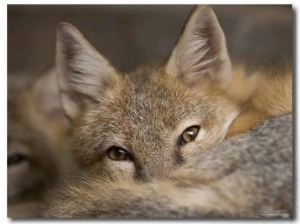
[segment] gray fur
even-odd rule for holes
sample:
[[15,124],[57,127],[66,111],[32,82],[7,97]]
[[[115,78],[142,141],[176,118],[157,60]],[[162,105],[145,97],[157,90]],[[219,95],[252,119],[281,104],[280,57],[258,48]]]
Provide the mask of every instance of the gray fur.
[[292,147],[292,115],[289,114],[266,121],[254,130],[248,133],[235,137],[199,154],[190,160],[181,168],[162,180],[158,180],[143,184],[126,180],[121,178],[116,181],[104,181],[98,178],[88,178],[84,181],[71,184],[67,189],[53,197],[46,210],[40,215],[44,217],[91,218],[91,217],[130,218],[215,218],[223,217],[230,218],[289,218],[293,216],[292,211],[293,206],[292,199],[293,184],[292,179],[293,156]]

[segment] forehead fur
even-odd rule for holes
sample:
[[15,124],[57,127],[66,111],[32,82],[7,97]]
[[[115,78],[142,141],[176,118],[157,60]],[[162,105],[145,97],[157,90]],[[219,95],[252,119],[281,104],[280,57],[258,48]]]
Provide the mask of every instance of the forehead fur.
[[[219,105],[224,103],[224,109],[228,103],[228,98],[223,90],[216,88],[212,88],[207,84],[196,86],[189,88],[188,85],[179,79],[166,73],[163,66],[149,66],[138,69],[135,73],[122,75],[119,80],[117,85],[108,88],[100,98],[98,103],[89,104],[84,113],[76,123],[74,130],[76,130],[74,139],[77,143],[79,153],[79,157],[85,157],[82,161],[88,164],[96,157],[95,154],[100,154],[112,145],[123,147],[140,156],[150,158],[161,157],[160,161],[164,155],[161,150],[171,146],[177,140],[170,137],[179,123],[190,118],[196,117],[202,125],[214,125],[213,120],[223,115]],[[140,159],[145,165],[148,162]],[[165,155],[172,158],[173,155]]]
[[[99,104],[92,104],[87,110],[87,116],[91,116],[95,115],[103,121],[109,120],[110,124],[114,123],[114,120],[118,121],[122,118],[122,123],[126,121],[132,122],[136,125],[145,125],[154,124],[156,129],[161,124],[164,129],[169,127],[173,128],[182,120],[195,115],[201,115],[205,116],[212,113],[211,108],[207,106],[212,99],[218,100],[218,95],[220,100],[227,100],[226,97],[222,97],[222,90],[212,88],[208,85],[200,85],[195,88],[190,88],[183,82],[174,77],[167,74],[162,66],[157,67],[149,66],[138,69],[136,72],[122,76],[118,84],[107,89],[104,94],[99,98]],[[116,124],[116,126],[122,126],[122,124]]]

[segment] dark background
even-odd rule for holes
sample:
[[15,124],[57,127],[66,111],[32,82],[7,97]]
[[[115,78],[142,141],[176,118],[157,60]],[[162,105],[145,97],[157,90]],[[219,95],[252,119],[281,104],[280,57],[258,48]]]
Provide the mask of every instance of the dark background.
[[[155,58],[162,59],[167,58],[176,42],[187,18],[194,6],[189,5],[68,5],[8,5],[8,74],[31,75],[39,75],[54,66],[55,50],[55,35],[57,23],[64,21],[70,22],[85,34],[88,38],[113,65],[122,71],[131,71],[139,65],[143,64]],[[272,5],[265,6],[227,5],[214,5],[213,7],[226,36],[228,49],[233,62],[240,62],[245,61],[250,69],[261,67],[277,67],[284,62],[292,59],[293,45],[293,13],[291,4],[278,6]]]

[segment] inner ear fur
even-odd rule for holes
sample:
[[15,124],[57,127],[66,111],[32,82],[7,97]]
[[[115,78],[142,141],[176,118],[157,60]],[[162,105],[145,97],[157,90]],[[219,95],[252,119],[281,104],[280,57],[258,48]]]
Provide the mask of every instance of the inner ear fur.
[[197,6],[190,16],[178,41],[170,56],[166,66],[166,72],[171,75],[178,77],[182,79],[189,84],[192,85],[199,82],[204,83],[209,81],[223,88],[228,88],[231,80],[231,63],[228,55],[225,38],[224,34],[214,13],[211,7],[207,6]]

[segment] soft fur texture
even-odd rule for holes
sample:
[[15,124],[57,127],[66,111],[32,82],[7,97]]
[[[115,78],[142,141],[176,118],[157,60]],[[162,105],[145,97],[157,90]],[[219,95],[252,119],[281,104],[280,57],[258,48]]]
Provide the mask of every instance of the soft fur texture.
[[32,204],[36,203],[47,189],[53,186],[63,173],[70,172],[73,168],[73,163],[69,152],[66,148],[68,127],[68,122],[64,115],[60,104],[59,97],[56,74],[54,71],[50,71],[45,74],[35,81],[27,82],[19,78],[16,80],[9,76],[8,85],[8,150],[7,154],[8,160],[8,184],[7,188],[8,198],[8,217],[18,218],[31,216],[32,208]]
[[[269,78],[261,72],[262,77],[252,78],[251,87],[242,98],[237,86],[249,85],[248,77],[241,70],[233,69],[235,73],[231,74],[231,66],[226,47],[224,34],[211,8],[207,6],[199,6],[192,13],[179,40],[166,64],[160,63],[155,63],[142,67],[130,74],[123,74],[114,69],[104,57],[95,49],[75,27],[70,24],[62,23],[58,26],[57,35],[57,69],[62,103],[65,113],[72,123],[72,134],[73,142],[71,147],[79,163],[85,168],[95,166],[105,170],[104,174],[109,176],[119,172],[126,173],[130,178],[146,180],[163,176],[187,159],[192,157],[200,151],[205,150],[223,139],[226,135],[231,136],[248,131],[266,118],[292,112],[292,102],[291,95],[292,91],[291,72],[287,72],[285,82],[276,82],[272,85],[273,76]],[[185,129],[196,124],[202,128],[196,139],[189,144],[179,146],[178,140]],[[114,146],[125,149],[133,158],[128,161],[114,161],[107,157],[107,150]],[[285,85],[283,92],[276,91],[283,100],[273,101],[273,90],[265,92],[266,89],[278,89]],[[283,110],[279,109],[276,103],[285,105]]]
[[[106,171],[98,171],[108,176],[120,172],[134,179],[148,180],[152,178],[158,178],[163,176],[197,153],[224,139],[230,125],[238,113],[239,107],[230,96],[228,82],[231,76],[229,68],[230,64],[222,31],[211,8],[207,7],[198,7],[193,13],[183,34],[166,65],[160,63],[156,63],[140,68],[136,72],[129,74],[122,74],[112,67],[107,61],[83,36],[76,28],[69,24],[63,23],[59,25],[57,33],[57,69],[61,94],[62,104],[66,114],[72,122],[73,143],[72,148],[79,163],[85,168],[96,166]],[[181,133],[187,128],[194,125],[202,126],[196,140],[190,144],[180,147],[178,143]],[[121,147],[131,154],[133,159],[129,161],[115,161],[108,158],[106,152],[112,146]],[[177,70],[187,66],[195,72]],[[191,65],[185,65],[192,57],[196,57]],[[198,51],[205,54],[188,55]],[[205,39],[200,47],[198,39]],[[194,47],[199,47],[195,52]]]
[[[82,169],[80,176],[87,181],[73,182],[48,204],[48,209],[40,216],[53,217],[243,217],[263,217],[262,213],[291,216],[291,160],[291,115],[266,122],[263,126],[250,133],[211,149],[211,147],[223,141],[226,136],[232,136],[249,131],[265,119],[292,112],[292,91],[291,72],[281,74],[283,83],[261,71],[252,77],[247,92],[242,95],[237,85],[249,85],[248,77],[242,72],[243,68],[231,70],[231,63],[227,52],[224,34],[211,7],[199,6],[192,13],[167,63],[154,63],[140,68],[129,74],[124,74],[114,69],[104,57],[97,51],[74,26],[62,22],[57,29],[57,69],[62,106],[72,125],[72,143],[71,148]],[[190,142],[182,143],[181,136],[188,127],[199,126],[199,132]],[[128,156],[123,159],[112,158],[109,153],[111,148],[120,150]],[[274,93],[278,93],[279,100],[273,100]]]
[[133,218],[140,218],[144,217],[153,218],[216,218],[222,217],[233,218],[287,218],[292,217],[292,193],[293,189],[292,176],[293,161],[292,156],[292,114],[267,120],[252,132],[232,138],[208,150],[198,154],[195,158],[190,159],[183,167],[173,173],[166,179],[143,184],[121,178],[116,181],[106,181],[93,175],[78,183],[73,183],[67,188],[60,192],[55,193],[45,212],[41,213],[41,217],[80,218],[103,217],[118,218],[122,217]]

